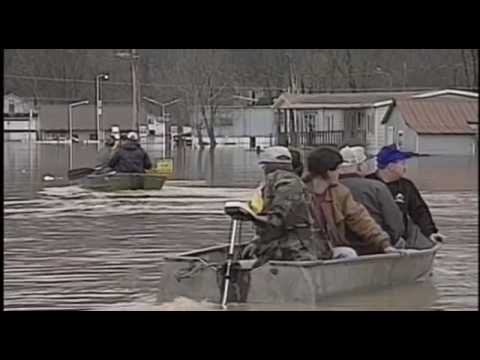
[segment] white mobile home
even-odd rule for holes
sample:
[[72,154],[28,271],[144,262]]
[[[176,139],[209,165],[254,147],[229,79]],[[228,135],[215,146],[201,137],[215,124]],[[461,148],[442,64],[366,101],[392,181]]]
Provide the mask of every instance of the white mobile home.
[[368,151],[374,153],[387,144],[396,143],[412,151],[432,153],[458,153],[465,154],[476,152],[476,144],[478,140],[478,93],[448,89],[428,92],[391,92],[304,94],[299,95],[283,94],[279,97],[273,106],[276,112],[276,119],[278,142],[282,145],[306,146],[331,145],[339,146],[350,141],[366,146]]
[[4,122],[4,141],[28,141],[37,139],[38,125],[38,113],[35,108],[33,100],[25,100],[18,96],[12,93],[4,94],[4,110],[3,114]]

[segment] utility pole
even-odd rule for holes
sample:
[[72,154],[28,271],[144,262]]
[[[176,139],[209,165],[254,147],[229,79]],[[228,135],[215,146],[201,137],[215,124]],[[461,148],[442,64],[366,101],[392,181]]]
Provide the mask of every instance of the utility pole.
[[137,66],[136,62],[140,56],[137,53],[136,49],[131,49],[131,52],[120,52],[115,54],[116,57],[126,60],[130,61],[131,72],[132,84],[132,130],[136,130],[139,134],[138,108],[139,100],[139,92],[137,80]]
[[[105,81],[109,79],[109,73],[103,73],[95,76],[95,80],[96,90],[95,88],[96,98],[96,122],[97,136],[98,146],[100,143],[100,141],[104,142],[104,132],[102,108],[103,108],[102,102],[101,85],[101,80]],[[100,130],[100,117],[102,117],[102,121],[101,132]]]
[[136,129],[139,134],[138,110],[138,106],[137,85],[137,76],[136,71],[137,69],[136,64],[136,60],[138,57],[136,54],[136,49],[132,49],[131,52],[131,61],[132,83],[132,129]]

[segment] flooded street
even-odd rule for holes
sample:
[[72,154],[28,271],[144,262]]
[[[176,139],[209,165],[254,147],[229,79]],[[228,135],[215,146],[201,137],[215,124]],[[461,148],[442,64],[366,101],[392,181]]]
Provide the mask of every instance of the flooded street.
[[[220,147],[213,152],[187,149],[174,153],[174,180],[167,182],[162,191],[127,191],[115,193],[93,192],[71,184],[66,179],[69,157],[66,145],[15,143],[4,143],[4,306],[7,310],[46,309],[111,310],[218,310],[219,305],[182,298],[162,304],[156,302],[158,283],[163,274],[163,257],[168,254],[214,245],[227,244],[229,219],[222,210],[225,201],[247,199],[263,175],[256,165],[257,153],[240,148]],[[478,157],[436,157],[432,156],[408,160],[408,176],[416,182],[431,210],[437,226],[447,239],[436,257],[434,276],[424,283],[366,293],[330,298],[312,307],[295,305],[253,304],[231,305],[234,310],[476,310],[478,306]],[[96,145],[74,144],[73,167],[91,167],[96,153]],[[161,158],[162,147],[146,146],[152,159]],[[46,172],[58,178],[51,182],[41,181]]]

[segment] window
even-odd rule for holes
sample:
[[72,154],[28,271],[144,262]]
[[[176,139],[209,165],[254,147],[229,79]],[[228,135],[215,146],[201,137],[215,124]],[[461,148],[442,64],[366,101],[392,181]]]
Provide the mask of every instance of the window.
[[305,130],[303,131],[310,132],[315,131],[316,119],[316,112],[304,112],[303,117],[303,123],[305,126]]
[[362,128],[363,113],[361,112],[357,112],[356,126],[357,130],[362,130],[363,126]]
[[10,114],[14,114],[15,112],[15,104],[13,99],[10,99],[9,102],[8,106],[9,112]]
[[333,131],[335,130],[334,125],[334,115],[332,114],[330,115],[326,115],[326,130],[329,131]]

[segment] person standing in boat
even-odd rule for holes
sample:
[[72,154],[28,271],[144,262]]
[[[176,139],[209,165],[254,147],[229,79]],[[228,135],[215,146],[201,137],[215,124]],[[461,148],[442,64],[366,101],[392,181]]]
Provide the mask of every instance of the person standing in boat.
[[123,145],[121,145],[117,152],[113,156],[108,163],[108,166],[119,173],[144,173],[146,170],[151,169],[152,165],[151,161],[148,155],[138,142],[138,136],[134,131],[127,134],[127,139]]
[[[340,183],[346,186],[351,192],[355,201],[363,205],[368,211],[371,216],[389,236],[392,244],[397,248],[405,248],[405,240],[401,237],[404,233],[405,228],[402,220],[402,214],[386,185],[379,181],[365,178],[368,170],[367,159],[368,161],[364,146],[346,146],[339,150],[344,162],[339,165]],[[364,242],[354,233],[347,226],[346,231],[346,236],[360,255],[364,254],[363,246]]]
[[[367,176],[367,178],[383,181],[386,184],[403,214],[404,224],[406,228],[406,232],[405,237],[408,244],[415,248],[427,248],[431,247],[437,242],[442,242],[445,237],[438,230],[434,222],[429,209],[416,186],[411,180],[404,177],[406,170],[406,160],[412,157],[414,153],[400,151],[394,144],[383,147],[377,155],[377,171]],[[421,234],[417,234],[417,226],[421,232]],[[423,239],[422,234],[427,238]]]
[[116,140],[114,136],[110,135],[106,140],[105,142],[105,146],[101,149],[97,156],[96,163],[96,167],[97,171],[101,171],[107,169],[109,169],[108,164],[114,153],[115,153],[119,146],[119,142]]
[[258,258],[257,264],[262,264],[270,260],[289,260],[293,261],[308,260],[316,260],[317,256],[312,249],[312,231],[307,200],[306,188],[300,177],[293,172],[291,154],[287,148],[279,146],[275,146],[265,149],[258,163],[264,171],[265,177],[263,186],[260,190],[262,196],[261,209],[257,209],[259,212],[253,221],[256,229],[256,235],[254,239],[242,252],[242,258]]
[[345,246],[355,248],[356,244],[352,244],[346,236],[347,228],[358,236],[362,243],[361,253],[366,254],[399,252],[391,244],[389,235],[381,228],[371,216],[365,207],[355,201],[352,194],[348,188],[339,182],[339,166],[343,163],[343,159],[338,150],[331,148],[324,147],[313,150],[309,155],[307,161],[308,174],[303,178],[311,195],[311,200],[314,218],[318,226],[324,233],[333,247],[340,247]]

